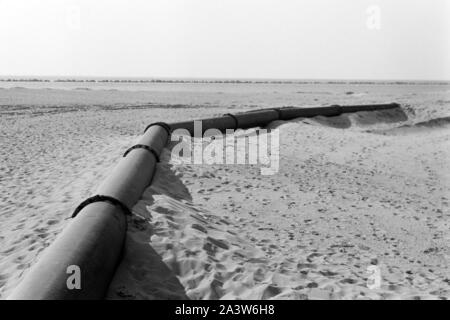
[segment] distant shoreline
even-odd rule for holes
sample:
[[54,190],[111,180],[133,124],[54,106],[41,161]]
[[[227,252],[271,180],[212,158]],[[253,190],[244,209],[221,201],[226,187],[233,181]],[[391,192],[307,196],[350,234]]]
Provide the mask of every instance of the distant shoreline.
[[49,77],[0,77],[0,82],[47,82],[54,83],[176,83],[203,83],[207,84],[211,83],[216,84],[297,84],[301,85],[310,84],[361,85],[450,85],[450,81],[426,80],[428,81],[418,80],[334,80],[281,80],[272,79],[268,80],[256,79],[179,79],[149,78],[92,78],[62,77],[57,77],[53,78]]

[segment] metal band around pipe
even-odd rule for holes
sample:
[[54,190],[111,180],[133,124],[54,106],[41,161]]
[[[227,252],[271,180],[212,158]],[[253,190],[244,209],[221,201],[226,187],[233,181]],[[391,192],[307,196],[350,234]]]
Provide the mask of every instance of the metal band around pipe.
[[119,200],[116,199],[112,197],[104,195],[95,195],[80,203],[76,209],[74,211],[71,217],[74,218],[78,215],[78,213],[88,205],[97,202],[109,202],[121,208],[126,215],[131,215],[132,213],[130,209]]
[[280,108],[272,108],[272,110],[276,111],[278,114],[278,120],[280,120],[282,116],[282,113]]
[[135,149],[144,149],[150,152],[155,158],[157,162],[160,162],[160,159],[158,154],[156,150],[149,146],[141,144],[136,144],[138,145],[135,145],[126,150],[123,156],[124,157],[126,157],[130,151],[134,150]]
[[239,122],[238,118],[234,115],[230,113],[227,113],[222,116],[228,116],[232,118],[235,122],[235,128],[233,129],[237,130],[239,127]]
[[151,127],[154,126],[160,126],[165,129],[168,135],[172,134],[171,133],[171,129],[170,125],[164,122],[155,122],[150,124],[145,128],[144,133]]

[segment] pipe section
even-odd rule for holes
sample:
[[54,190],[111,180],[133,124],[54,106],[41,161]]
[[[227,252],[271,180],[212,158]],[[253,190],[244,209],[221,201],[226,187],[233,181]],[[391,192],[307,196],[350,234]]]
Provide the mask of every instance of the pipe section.
[[194,121],[202,121],[202,134],[207,130],[213,128],[218,129],[224,133],[227,129],[235,129],[239,128],[244,129],[255,127],[268,125],[270,122],[278,120],[290,120],[295,118],[306,117],[324,116],[329,117],[341,115],[341,114],[362,111],[374,111],[398,108],[400,105],[396,103],[388,104],[363,105],[345,106],[336,105],[324,107],[300,108],[292,107],[276,108],[262,109],[233,114],[226,114],[220,117],[197,120],[179,122],[169,124],[171,131],[178,129],[187,129],[193,137],[194,133]]
[[[124,209],[109,202],[94,202],[84,207],[47,249],[37,263],[33,266],[19,285],[7,299],[99,299],[103,298],[120,260],[126,233],[127,224]],[[157,161],[155,155],[143,148],[137,148],[130,151],[118,164],[110,175],[97,189],[97,194],[111,197],[119,201],[126,207],[131,209],[151,182]],[[168,132],[160,126],[151,126],[137,143],[150,147],[160,154],[168,139]],[[73,287],[76,282],[75,277],[79,270],[80,288]]]

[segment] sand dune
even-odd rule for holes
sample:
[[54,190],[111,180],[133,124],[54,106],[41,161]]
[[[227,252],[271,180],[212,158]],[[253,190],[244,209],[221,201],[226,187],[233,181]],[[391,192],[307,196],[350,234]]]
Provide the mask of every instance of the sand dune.
[[443,117],[439,118],[431,119],[430,120],[419,122],[412,124],[407,124],[394,128],[387,130],[374,130],[373,133],[378,133],[392,135],[418,134],[428,134],[432,130],[448,130],[450,126],[450,117]]

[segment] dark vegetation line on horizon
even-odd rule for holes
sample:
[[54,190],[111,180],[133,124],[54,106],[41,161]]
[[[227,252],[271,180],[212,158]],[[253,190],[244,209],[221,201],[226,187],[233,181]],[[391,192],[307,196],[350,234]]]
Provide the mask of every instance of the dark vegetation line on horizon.
[[440,85],[449,85],[450,81],[438,80],[325,80],[305,80],[269,79],[223,79],[179,78],[109,78],[95,77],[97,78],[61,77],[55,77],[51,79],[48,77],[22,77],[11,76],[7,77],[1,77],[0,82],[40,82],[95,83],[194,83],[237,84],[363,84],[384,85],[388,84],[407,85],[421,85],[425,84]]

